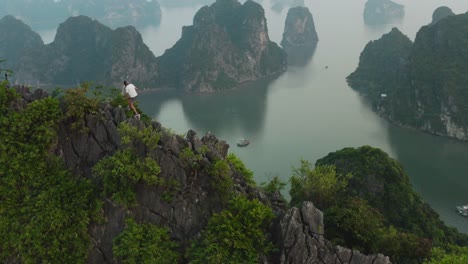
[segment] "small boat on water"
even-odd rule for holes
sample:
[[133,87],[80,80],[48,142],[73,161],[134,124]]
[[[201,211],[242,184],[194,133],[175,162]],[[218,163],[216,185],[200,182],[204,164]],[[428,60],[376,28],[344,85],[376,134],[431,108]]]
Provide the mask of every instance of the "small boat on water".
[[250,144],[250,141],[246,139],[242,138],[241,140],[237,142],[237,146],[240,147],[244,147]]
[[456,208],[459,214],[463,216],[468,216],[468,205],[463,205],[465,206],[456,206]]

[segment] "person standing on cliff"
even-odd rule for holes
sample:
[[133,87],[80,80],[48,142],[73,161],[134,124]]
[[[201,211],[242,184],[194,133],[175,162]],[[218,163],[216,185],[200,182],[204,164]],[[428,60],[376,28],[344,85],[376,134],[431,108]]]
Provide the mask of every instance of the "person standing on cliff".
[[136,86],[130,83],[129,84],[126,80],[123,82],[124,86],[124,90],[123,92],[125,97],[126,97],[128,104],[129,107],[133,110],[135,114],[135,118],[140,119],[140,115],[136,109],[134,105],[134,100],[135,102],[137,95],[138,97],[137,91],[136,93],[137,88]]

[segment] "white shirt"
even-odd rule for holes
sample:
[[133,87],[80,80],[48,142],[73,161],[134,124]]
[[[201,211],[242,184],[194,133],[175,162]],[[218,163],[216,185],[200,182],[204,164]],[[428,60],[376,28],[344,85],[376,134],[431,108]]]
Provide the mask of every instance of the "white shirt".
[[136,91],[136,87],[132,84],[127,84],[127,86],[125,88],[125,93],[129,95],[131,97],[129,98],[134,98],[138,95]]

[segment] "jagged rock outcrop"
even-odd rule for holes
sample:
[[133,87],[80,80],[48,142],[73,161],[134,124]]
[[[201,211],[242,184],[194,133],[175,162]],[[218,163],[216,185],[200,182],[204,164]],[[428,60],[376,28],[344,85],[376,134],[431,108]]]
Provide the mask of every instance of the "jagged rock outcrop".
[[451,9],[449,7],[445,6],[440,6],[442,7],[438,7],[434,12],[432,16],[432,20],[431,25],[436,23],[440,20],[446,17],[455,15]]
[[148,25],[158,25],[161,20],[161,10],[158,1],[134,0],[135,1],[123,0],[103,0],[99,1],[85,0],[63,0],[59,1],[45,0],[37,0],[33,1],[25,0],[5,0],[0,3],[0,16],[9,14],[21,19],[33,28],[37,30],[46,29],[54,29],[63,21],[71,16],[86,15],[98,20],[107,25],[114,28],[116,27],[132,25],[138,27]]
[[9,15],[3,17],[0,21],[0,60],[5,60],[1,67],[6,69],[10,69],[14,68],[21,54],[22,54],[28,50],[40,47],[42,47],[44,44],[39,34],[31,30],[32,29],[21,21]]
[[263,8],[257,3],[250,1],[241,4],[236,0],[218,0],[212,5],[201,8],[194,17],[193,25],[183,28],[182,37],[176,44],[157,59],[160,72],[159,71],[158,87],[173,87],[177,89],[189,91],[208,92],[232,88],[244,82],[255,80],[283,72],[286,67],[286,56],[283,50],[269,39],[267,25]]
[[377,111],[396,124],[416,128],[433,134],[451,137],[462,140],[468,140],[468,110],[465,105],[467,98],[467,77],[468,65],[461,54],[468,54],[468,49],[465,44],[468,39],[468,14],[447,17],[432,25],[422,27],[416,37],[414,45],[405,37],[388,37],[400,35],[393,32],[384,36],[379,40],[369,43],[361,54],[359,67],[347,79],[352,88],[362,92],[369,97]]
[[103,85],[114,85],[120,87],[122,80],[127,79],[137,79],[142,87],[154,83],[154,79],[157,75],[156,70],[155,57],[149,49],[143,42],[141,35],[131,26],[113,30],[95,20],[84,16],[68,18],[57,30],[56,38],[52,43],[26,51],[19,56],[17,65],[13,69],[15,73],[14,83],[25,83],[36,86],[73,86],[88,81]]
[[278,252],[275,254],[277,259],[271,263],[279,263],[283,264],[290,263],[318,263],[335,264],[354,263],[391,264],[389,258],[380,254],[367,256],[356,250],[352,250],[333,245],[324,238],[324,232],[323,215],[321,211],[315,208],[311,202],[304,202],[301,208],[292,208],[288,210],[275,226],[274,234],[276,235]]
[[315,51],[317,45],[318,39],[312,15],[307,7],[296,7],[289,9],[287,16],[281,45],[288,55],[288,63],[292,65],[303,65],[307,63]]
[[396,3],[390,0],[368,0],[365,5],[364,12],[364,22],[368,25],[390,24],[404,17],[404,6]]

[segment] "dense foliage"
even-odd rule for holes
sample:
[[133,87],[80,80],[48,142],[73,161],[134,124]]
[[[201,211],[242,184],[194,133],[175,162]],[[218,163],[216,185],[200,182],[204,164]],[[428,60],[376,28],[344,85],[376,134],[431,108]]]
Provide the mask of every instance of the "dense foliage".
[[434,248],[431,252],[431,258],[424,262],[424,264],[463,264],[468,263],[468,247],[449,246],[448,248]]
[[137,224],[134,219],[128,218],[126,221],[126,227],[122,233],[117,237],[115,238],[113,248],[114,255],[124,264],[152,264],[156,263],[161,264],[170,264],[177,263],[180,256],[176,250],[178,246],[175,242],[171,241],[169,236],[170,232],[168,228],[160,227],[150,224]]
[[212,216],[202,234],[200,239],[194,243],[189,253],[189,258],[192,264],[214,264],[221,263],[232,264],[243,263],[254,264],[259,263],[259,259],[262,255],[267,254],[272,250],[272,245],[267,241],[266,234],[266,229],[270,223],[273,217],[272,209],[257,200],[249,200],[241,196],[235,196],[229,203],[226,209]]
[[0,87],[0,213],[0,261],[4,262],[8,259],[14,259],[23,263],[84,263],[90,240],[87,231],[88,225],[99,207],[94,195],[93,186],[86,180],[73,178],[66,169],[62,161],[52,153],[57,137],[58,123],[63,117],[58,100],[50,98],[34,101],[18,111],[12,108],[18,95],[12,90],[7,89],[3,83]]
[[245,167],[244,163],[234,154],[230,153],[227,157],[226,159],[228,163],[232,165],[235,171],[239,173],[244,179],[247,183],[253,186],[255,185],[255,182],[253,178],[254,176],[253,171]]
[[[353,175],[347,178],[347,185],[337,189],[331,199],[326,200],[325,207],[320,208],[325,212],[326,237],[337,243],[360,249],[366,252],[378,252],[389,255],[395,261],[410,263],[417,262],[428,256],[431,246],[456,243],[462,245],[468,245],[468,237],[445,225],[434,211],[412,190],[408,177],[403,171],[402,166],[381,150],[365,146],[357,149],[347,148],[330,154],[316,162],[316,169],[325,166],[336,166],[336,175]],[[324,181],[316,180],[306,184],[300,182],[296,184],[297,176],[292,178],[292,199],[308,191],[316,196],[320,193],[320,187]],[[299,171],[304,175],[314,175],[314,171],[305,163]],[[336,177],[333,173],[328,175],[322,172],[323,177],[328,177],[330,182]]]
[[291,183],[291,188],[290,192],[291,198],[291,204],[294,205],[301,203],[303,201],[313,201],[318,208],[326,208],[337,201],[339,192],[345,188],[347,184],[347,179],[350,175],[341,176],[336,174],[335,167],[330,165],[318,166],[314,169],[312,169],[312,165],[309,161],[301,160],[301,167],[293,169],[293,174],[290,179]]
[[141,157],[134,148],[134,144],[143,144],[147,149],[152,150],[157,148],[160,137],[160,133],[150,126],[141,129],[123,122],[119,129],[122,139],[122,148],[117,151],[114,155],[104,158],[95,165],[94,170],[95,177],[103,179],[104,190],[104,194],[112,199],[121,205],[132,206],[136,205],[136,199],[135,188],[138,183],[145,183],[149,185],[169,185],[172,184],[158,177],[160,173],[161,169],[155,159],[151,156]]

